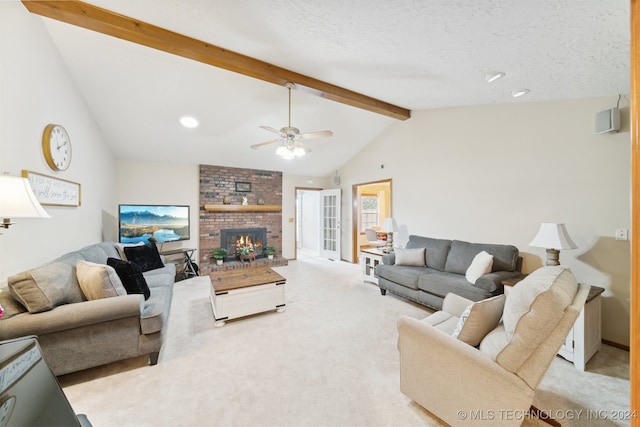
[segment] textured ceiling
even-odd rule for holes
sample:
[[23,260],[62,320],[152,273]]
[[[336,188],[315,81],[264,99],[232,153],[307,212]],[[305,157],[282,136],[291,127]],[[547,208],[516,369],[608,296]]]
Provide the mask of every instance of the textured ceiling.
[[[509,103],[628,94],[629,90],[629,9],[627,0],[485,0],[471,1],[419,0],[356,0],[347,2],[330,0],[235,0],[90,0],[92,4],[412,110],[498,103]],[[396,120],[330,101],[301,91],[293,91],[292,124],[304,132],[332,129],[335,137],[307,141],[311,153],[304,158],[286,161],[274,155],[276,144],[252,151],[249,145],[273,138],[260,125],[281,128],[287,124],[287,92],[285,88],[58,22],[43,18],[78,86],[118,158],[149,161],[214,164],[274,170],[304,176],[328,176]],[[182,128],[176,121],[184,113],[197,117],[202,125],[193,131]],[[505,77],[488,85],[483,75],[495,69],[506,73]],[[510,90],[527,87],[531,93],[513,100]]]

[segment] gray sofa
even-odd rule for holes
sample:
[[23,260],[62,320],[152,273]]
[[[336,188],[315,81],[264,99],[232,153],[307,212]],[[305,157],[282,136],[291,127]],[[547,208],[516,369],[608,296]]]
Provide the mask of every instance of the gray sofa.
[[[437,310],[441,310],[443,300],[447,293],[451,292],[473,301],[479,301],[503,293],[504,288],[501,282],[506,279],[524,276],[521,272],[522,259],[517,248],[511,245],[468,243],[463,241],[440,239],[411,235],[405,249],[425,248],[423,266],[396,265],[396,254],[392,253],[383,256],[381,264],[375,268],[381,293],[385,295],[387,291],[426,306]],[[468,281],[465,275],[475,256],[483,250],[494,257],[491,272],[480,276],[473,284]]]
[[[148,355],[150,364],[156,364],[162,344],[162,333],[167,323],[175,280],[175,265],[169,263],[165,265],[162,258],[158,258],[160,264],[144,272],[135,264],[137,279],[141,273],[148,287],[148,299],[141,293],[130,293],[122,287],[117,288],[116,269],[104,267],[108,259],[122,260],[122,248],[112,242],[102,242],[68,253],[42,266],[8,277],[8,287],[0,291],[0,303],[5,311],[0,322],[0,341],[30,335],[37,336],[48,364],[57,376],[137,356]],[[109,282],[118,293],[108,297],[91,295],[87,299],[87,276],[79,276],[80,270],[85,270],[86,265],[90,272],[99,271],[102,283]]]

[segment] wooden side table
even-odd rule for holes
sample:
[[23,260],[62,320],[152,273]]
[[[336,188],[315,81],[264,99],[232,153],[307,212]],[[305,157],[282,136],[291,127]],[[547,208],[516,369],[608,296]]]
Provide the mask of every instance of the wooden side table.
[[378,284],[378,279],[375,273],[375,268],[381,263],[381,259],[383,255],[387,255],[382,250],[373,248],[368,249],[361,249],[360,256],[360,261],[362,268],[363,276],[363,280],[371,283]]
[[[590,359],[601,347],[601,295],[605,289],[601,287],[591,286],[587,299],[584,306],[570,331],[567,336],[564,343],[558,352],[560,356],[573,363],[575,367],[584,372],[586,364]],[[508,295],[508,290],[518,282],[524,278],[517,279],[512,279],[501,281],[505,289],[505,295]]]

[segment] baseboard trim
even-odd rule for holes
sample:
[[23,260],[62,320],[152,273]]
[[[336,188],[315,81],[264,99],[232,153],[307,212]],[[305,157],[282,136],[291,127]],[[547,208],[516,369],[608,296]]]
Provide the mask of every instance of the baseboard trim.
[[630,351],[630,347],[629,346],[603,339],[602,338],[602,343],[607,345],[621,349],[626,351]]

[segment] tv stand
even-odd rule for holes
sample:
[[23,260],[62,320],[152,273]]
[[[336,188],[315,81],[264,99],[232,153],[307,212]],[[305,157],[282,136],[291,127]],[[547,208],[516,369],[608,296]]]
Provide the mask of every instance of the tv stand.
[[189,248],[179,248],[171,250],[161,251],[160,254],[166,257],[166,262],[176,264],[176,268],[177,272],[184,274],[184,279],[199,276],[198,268],[193,258],[193,255],[197,249]]

